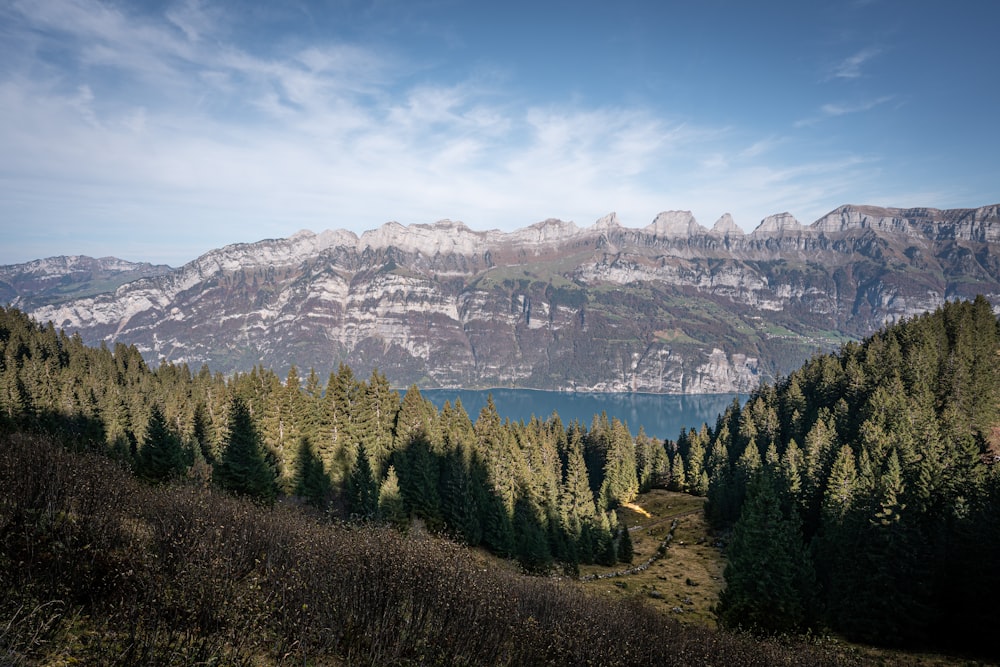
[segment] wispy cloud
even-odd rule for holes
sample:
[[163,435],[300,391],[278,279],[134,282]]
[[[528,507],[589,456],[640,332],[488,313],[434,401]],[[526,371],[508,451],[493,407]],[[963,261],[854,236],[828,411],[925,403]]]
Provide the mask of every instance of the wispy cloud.
[[[52,226],[102,225],[112,237],[126,237],[131,225],[163,229],[163,238],[192,237],[203,250],[228,242],[289,234],[302,227],[368,229],[391,219],[406,223],[458,217],[476,228],[515,228],[551,216],[587,224],[615,208],[626,225],[645,225],[662,209],[691,208],[706,226],[728,209],[747,228],[766,214],[802,205],[807,216],[871,173],[873,158],[836,157],[805,162],[785,149],[786,139],[735,128],[699,124],[648,108],[541,104],[505,84],[473,77],[433,82],[399,54],[335,40],[255,52],[231,37],[223,14],[188,0],[161,16],[138,15],[128,9],[84,0],[36,0],[12,5],[25,42],[51,69],[49,77],[12,69],[0,74],[0,155],[0,216],[7,220],[52,220]],[[885,97],[853,105],[826,105],[818,112],[824,118],[872,109],[892,98]],[[837,70],[847,78],[877,52],[861,52]]]
[[882,96],[877,98],[872,99],[853,104],[843,104],[831,103],[823,105],[821,108],[822,113],[827,116],[837,116],[868,111],[892,100],[895,96]]
[[896,99],[892,94],[852,103],[828,103],[821,106],[818,114],[795,122],[794,127],[799,128],[809,127],[829,118],[865,112],[873,109]]
[[855,79],[862,76],[862,66],[882,53],[883,49],[879,47],[867,47],[837,63],[833,67],[830,73],[830,78],[849,79]]

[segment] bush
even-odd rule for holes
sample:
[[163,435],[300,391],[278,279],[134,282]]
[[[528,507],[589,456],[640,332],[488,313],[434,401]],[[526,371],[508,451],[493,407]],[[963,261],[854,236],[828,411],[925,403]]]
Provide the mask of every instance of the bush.
[[13,665],[79,661],[91,664],[407,664],[575,664],[656,665],[845,664],[845,655],[822,647],[760,643],[738,635],[685,627],[637,601],[617,604],[587,596],[572,583],[523,576],[501,568],[487,568],[465,548],[437,538],[407,537],[387,527],[355,527],[323,523],[288,505],[271,508],[191,485],[147,487],[108,460],[92,455],[71,454],[47,440],[13,435],[0,443],[0,660]]

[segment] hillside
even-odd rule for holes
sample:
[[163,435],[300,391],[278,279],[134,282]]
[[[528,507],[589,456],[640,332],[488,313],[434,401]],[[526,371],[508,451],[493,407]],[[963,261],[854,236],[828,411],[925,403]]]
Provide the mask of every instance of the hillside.
[[288,506],[269,509],[212,493],[191,484],[156,488],[145,486],[103,457],[68,453],[49,439],[7,435],[0,446],[0,661],[8,665],[85,664],[375,665],[392,664],[537,665],[823,665],[862,664],[856,655],[820,645],[754,641],[746,637],[683,626],[642,605],[599,601],[562,582],[516,575],[503,568],[489,568],[471,553],[437,538],[409,538],[381,527],[350,528],[317,521]]
[[692,431],[679,441],[673,484],[708,496],[707,517],[717,529],[732,530],[727,552],[726,587],[717,609],[721,623],[770,633],[829,628],[855,640],[887,645],[975,652],[996,659],[996,645],[988,638],[999,620],[994,603],[1000,593],[1000,581],[994,565],[1000,558],[1000,438],[1000,326],[989,302],[979,297],[974,302],[950,302],[934,312],[900,322],[859,343],[846,344],[837,354],[818,355],[779,383],[758,388],[744,406],[732,405],[711,430]]
[[936,308],[946,300],[982,295],[1000,300],[999,218],[997,206],[947,211],[845,205],[807,226],[785,213],[769,217],[747,235],[726,215],[708,230],[686,212],[664,212],[643,229],[623,228],[612,213],[588,228],[552,219],[511,233],[473,231],[458,221],[405,227],[392,222],[359,236],[347,231],[302,232],[290,238],[235,245],[211,251],[183,267],[78,299],[21,294],[35,318],[81,334],[84,342],[135,345],[150,364],[167,360],[197,367],[204,363],[221,372],[246,371],[259,364],[284,372],[293,364],[325,374],[344,362],[364,377],[377,367],[394,386],[463,387],[512,386],[551,389],[685,393],[748,392],[764,380],[791,372],[811,354],[869,335],[888,322]]
[[173,270],[169,266],[129,262],[111,257],[97,258],[82,256],[60,256],[14,265],[0,266],[0,303],[10,305],[27,311],[38,307],[55,305],[77,299],[112,293],[120,286],[139,279],[163,276]]
[[[20,578],[58,561],[71,543],[90,554],[57,568],[89,590],[103,590],[104,551],[97,540],[74,537],[77,528],[111,529],[112,549],[127,536],[127,552],[143,546],[149,520],[189,546],[185,531],[204,529],[194,509],[180,512],[186,523],[174,529],[158,517],[81,518],[102,515],[103,484],[60,471],[55,445],[109,457],[147,482],[173,484],[183,480],[191,493],[210,486],[268,507],[309,504],[328,517],[376,522],[481,547],[529,572],[553,577],[626,570],[653,555],[651,540],[632,532],[638,494],[661,488],[708,496],[706,518],[728,534],[726,583],[713,612],[724,625],[767,633],[833,629],[855,640],[991,655],[986,630],[995,620],[989,601],[996,597],[998,471],[996,428],[1000,421],[1000,330],[989,303],[980,298],[897,324],[834,355],[819,355],[779,385],[762,385],[744,407],[735,401],[714,426],[684,432],[676,443],[631,434],[620,420],[597,415],[590,426],[551,419],[512,423],[500,419],[490,401],[474,421],[458,403],[437,409],[413,387],[400,397],[378,373],[364,382],[343,366],[323,386],[313,372],[302,381],[292,370],[284,382],[262,367],[231,378],[165,363],[152,372],[134,347],[88,348],[78,338],[32,322],[19,311],[0,309],[0,452],[15,457],[2,487],[25,497],[0,503],[0,536],[13,552],[0,560],[21,574],[4,576],[19,591],[36,585]],[[651,571],[655,576],[684,575],[704,590],[681,598],[678,613],[704,616],[720,584],[696,574],[697,556],[714,551],[698,538],[695,547],[672,545]],[[80,482],[84,498],[62,507],[60,485]],[[262,548],[251,553],[256,565],[285,562]],[[48,604],[27,602],[8,610],[14,619]],[[256,540],[254,531],[241,527],[233,548]],[[645,527],[652,538],[674,529],[655,522]],[[132,498],[137,483],[110,482]],[[132,508],[115,493],[110,493],[115,511]],[[654,607],[659,584],[649,579],[647,592]],[[152,560],[182,567],[175,556],[157,556]],[[701,500],[685,496],[684,503],[699,513]],[[51,530],[53,556],[41,551]],[[148,497],[140,507],[157,507]]]

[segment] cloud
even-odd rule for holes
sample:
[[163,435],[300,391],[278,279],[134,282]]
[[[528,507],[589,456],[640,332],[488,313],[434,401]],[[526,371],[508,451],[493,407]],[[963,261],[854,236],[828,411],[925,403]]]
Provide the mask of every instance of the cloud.
[[849,79],[855,79],[862,76],[862,66],[869,61],[882,53],[883,49],[879,47],[867,47],[854,54],[834,65],[830,74],[830,78]]
[[814,125],[826,119],[869,111],[895,99],[895,95],[888,95],[853,103],[828,103],[821,106],[818,115],[799,120],[794,123],[795,128],[802,128]]
[[[273,46],[265,53],[233,37],[222,11],[189,1],[172,7],[163,15],[142,14],[87,0],[39,0],[14,6],[23,44],[36,39],[34,69],[44,62],[50,76],[12,67],[0,75],[0,153],[8,157],[0,170],[0,218],[11,221],[51,221],[48,233],[90,228],[90,238],[128,239],[139,227],[159,238],[164,249],[187,237],[197,253],[225,243],[291,234],[303,227],[367,229],[393,219],[406,223],[460,218],[475,228],[513,229],[552,216],[587,224],[613,209],[630,226],[646,225],[661,209],[691,209],[706,226],[728,209],[744,227],[779,209],[806,216],[870,177],[875,159],[839,155],[804,162],[786,137],[756,136],[750,130],[699,124],[652,108],[541,103],[507,81],[470,75],[438,79],[399,50],[372,48],[335,39]],[[891,97],[853,105],[824,105],[822,118],[868,110]],[[135,242],[145,258],[177,264],[178,258],[149,255],[158,244],[143,237]],[[102,254],[128,255],[126,251],[108,247]]]
[[882,96],[877,98],[853,104],[835,104],[837,103],[824,104],[821,108],[822,113],[827,116],[838,116],[867,111],[892,100],[895,96]]

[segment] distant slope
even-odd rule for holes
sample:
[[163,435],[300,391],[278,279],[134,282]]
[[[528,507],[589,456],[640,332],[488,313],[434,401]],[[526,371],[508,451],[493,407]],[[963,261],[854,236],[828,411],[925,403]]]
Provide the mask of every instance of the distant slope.
[[32,316],[81,333],[88,344],[106,340],[136,345],[151,362],[167,359],[222,371],[245,370],[259,363],[278,369],[315,367],[322,375],[343,361],[363,375],[377,367],[396,385],[467,387],[512,386],[554,389],[688,393],[749,391],[763,379],[790,372],[813,353],[869,334],[888,322],[934,309],[948,299],[970,298],[979,293],[1000,304],[1000,213],[997,205],[973,209],[949,210],[843,206],[806,227],[787,214],[772,215],[746,235],[725,215],[709,230],[684,211],[663,212],[645,229],[622,228],[614,213],[585,228],[553,219],[510,233],[477,232],[456,221],[405,227],[393,222],[359,236],[345,231],[310,233],[213,250],[181,268],[110,291],[67,301],[33,297]]
[[26,311],[45,305],[54,305],[76,299],[114,292],[120,286],[136,279],[166,275],[172,270],[170,266],[128,262],[113,257],[95,258],[84,256],[58,256],[15,265],[0,266],[0,304],[6,304]]

